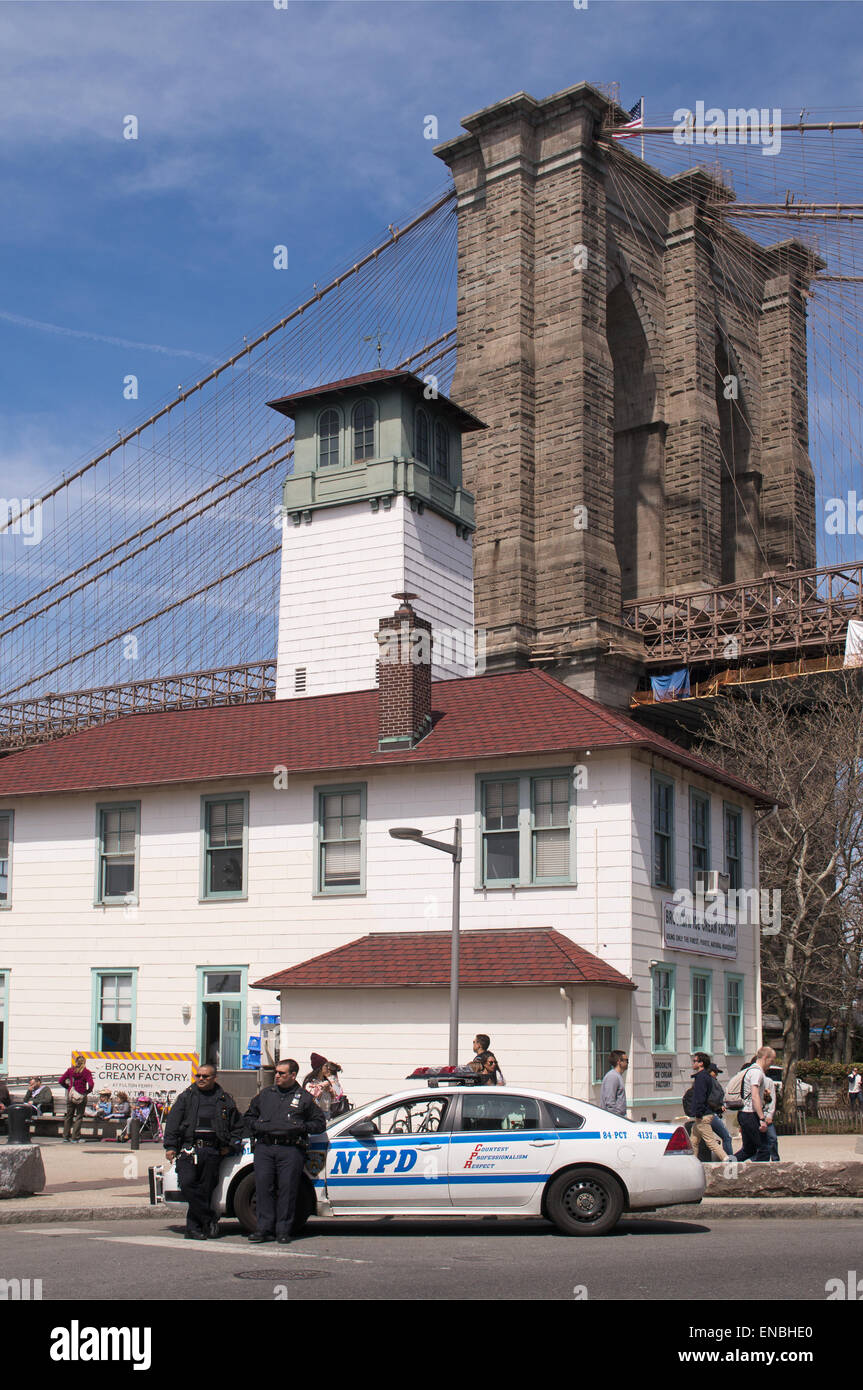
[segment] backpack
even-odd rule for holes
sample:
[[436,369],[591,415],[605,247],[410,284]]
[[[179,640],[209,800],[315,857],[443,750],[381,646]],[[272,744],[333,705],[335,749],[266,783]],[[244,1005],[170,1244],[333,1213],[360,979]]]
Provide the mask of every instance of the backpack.
[[725,1093],[717,1078],[714,1075],[711,1080],[711,1086],[708,1095],[707,1105],[716,1113],[719,1113],[725,1103]]
[[[719,1112],[725,1102],[725,1092],[716,1078],[712,1077],[707,1099],[707,1107],[715,1113]],[[690,1118],[694,1118],[694,1106],[693,1099],[694,1087],[690,1086],[684,1093],[682,1099],[682,1106],[685,1114]]]
[[743,1092],[744,1081],[748,1072],[754,1064],[750,1064],[730,1079],[724,1095],[724,1103],[728,1110],[738,1111],[742,1109],[745,1099]]

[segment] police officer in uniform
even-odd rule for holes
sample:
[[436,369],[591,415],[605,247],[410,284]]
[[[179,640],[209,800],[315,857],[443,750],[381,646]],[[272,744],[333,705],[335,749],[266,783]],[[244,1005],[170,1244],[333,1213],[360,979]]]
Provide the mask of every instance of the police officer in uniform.
[[211,1205],[212,1194],[218,1182],[222,1158],[233,1150],[239,1150],[244,1123],[232,1099],[216,1081],[217,1069],[211,1064],[204,1064],[197,1069],[193,1085],[179,1095],[169,1111],[165,1126],[164,1142],[168,1161],[176,1160],[177,1176],[183,1200],[188,1203],[185,1238],[200,1240],[218,1236],[219,1226]]
[[298,1063],[292,1059],[282,1059],[275,1068],[276,1084],[266,1088],[253,1099],[244,1118],[244,1134],[254,1139],[254,1163],[256,1186],[257,1230],[248,1237],[251,1243],[276,1242],[290,1245],[300,1179],[306,1158],[308,1134],[323,1133],[327,1119],[310,1094],[297,1084]]

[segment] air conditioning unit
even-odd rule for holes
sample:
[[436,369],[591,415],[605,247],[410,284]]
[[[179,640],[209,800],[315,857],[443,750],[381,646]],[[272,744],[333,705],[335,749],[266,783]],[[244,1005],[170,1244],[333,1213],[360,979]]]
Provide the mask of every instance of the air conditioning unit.
[[728,874],[713,870],[698,874],[696,882],[700,881],[703,886],[705,896],[716,896],[721,893],[726,894],[730,887],[730,878]]

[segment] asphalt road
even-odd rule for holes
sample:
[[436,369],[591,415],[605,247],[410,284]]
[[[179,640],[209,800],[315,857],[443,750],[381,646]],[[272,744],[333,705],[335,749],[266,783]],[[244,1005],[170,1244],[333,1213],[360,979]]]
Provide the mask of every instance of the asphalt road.
[[[0,1278],[41,1280],[42,1301],[74,1300],[83,1316],[89,1301],[383,1301],[647,1301],[764,1300],[762,1315],[783,1301],[826,1301],[826,1283],[863,1267],[860,1220],[664,1220],[657,1218],[624,1219],[612,1235],[602,1238],[567,1238],[542,1221],[504,1219],[411,1221],[386,1219],[310,1223],[305,1234],[289,1247],[248,1245],[235,1222],[224,1222],[219,1240],[187,1243],[173,1213],[167,1220],[8,1226],[3,1228]],[[800,1320],[789,1308],[781,1318]]]

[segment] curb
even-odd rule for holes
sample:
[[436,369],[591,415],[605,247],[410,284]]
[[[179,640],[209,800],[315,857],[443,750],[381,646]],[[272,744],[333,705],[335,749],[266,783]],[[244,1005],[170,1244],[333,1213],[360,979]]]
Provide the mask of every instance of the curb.
[[28,1210],[21,1208],[5,1212],[0,1204],[0,1225],[25,1224],[57,1222],[73,1222],[109,1220],[125,1220],[142,1218],[164,1217],[166,1213],[166,1206],[134,1206],[76,1207]]
[[[836,1219],[863,1218],[863,1198],[780,1198],[706,1199],[699,1203],[660,1208],[653,1212],[625,1212],[621,1219],[627,1221],[678,1219],[693,1221],[709,1219]],[[0,1208],[0,1225],[142,1219],[167,1219],[178,1214],[177,1204],[153,1206],[68,1207],[30,1212],[23,1209],[5,1212]],[[454,1213],[441,1210],[440,1216],[452,1218]]]
[[825,1197],[774,1198],[755,1197],[751,1198],[707,1198],[697,1205],[683,1205],[658,1209],[653,1213],[626,1212],[622,1220],[642,1219],[653,1220],[669,1218],[694,1220],[723,1218],[740,1219],[819,1219],[832,1218],[836,1219],[863,1218],[863,1198]]

